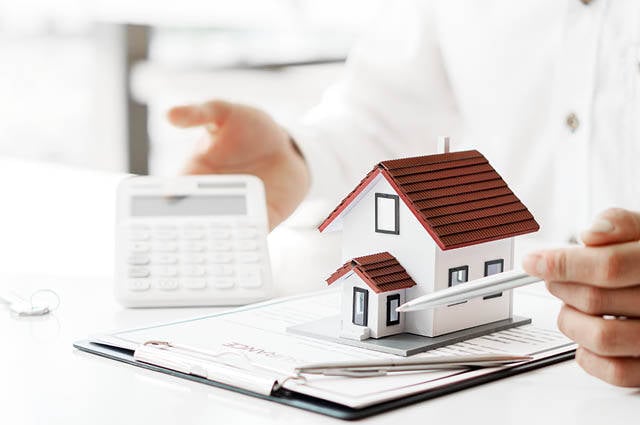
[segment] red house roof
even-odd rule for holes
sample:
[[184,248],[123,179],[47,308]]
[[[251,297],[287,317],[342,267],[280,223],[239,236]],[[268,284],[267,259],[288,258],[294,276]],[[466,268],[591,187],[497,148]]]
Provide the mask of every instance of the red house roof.
[[352,270],[361,277],[363,281],[377,293],[392,291],[412,287],[416,284],[406,271],[395,258],[387,252],[386,252],[355,258],[346,263],[335,272],[326,280],[329,285],[337,281]]
[[319,231],[331,230],[330,225],[349,212],[351,206],[363,196],[370,185],[379,175],[386,178],[411,211],[442,250],[452,249],[534,232],[540,228],[533,216],[481,153],[473,150],[385,161],[379,163],[319,226]]

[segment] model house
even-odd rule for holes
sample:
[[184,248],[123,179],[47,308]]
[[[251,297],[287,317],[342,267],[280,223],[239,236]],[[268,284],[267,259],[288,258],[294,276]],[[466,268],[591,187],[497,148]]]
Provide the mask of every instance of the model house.
[[508,318],[512,316],[512,296],[510,291],[430,310],[396,313],[395,308],[406,301],[438,290],[511,269],[513,265],[514,236],[538,231],[539,227],[532,215],[481,153],[475,150],[451,152],[380,162],[319,226],[320,232],[343,231],[343,265],[326,280],[331,285],[342,284],[341,336],[353,339],[377,338],[403,332],[432,337]]

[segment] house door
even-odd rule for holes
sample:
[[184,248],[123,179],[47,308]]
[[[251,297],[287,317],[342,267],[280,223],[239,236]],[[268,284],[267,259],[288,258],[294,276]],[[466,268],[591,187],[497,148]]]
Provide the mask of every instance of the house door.
[[353,324],[361,326],[367,326],[368,308],[368,291],[365,289],[354,287],[353,289],[352,320]]

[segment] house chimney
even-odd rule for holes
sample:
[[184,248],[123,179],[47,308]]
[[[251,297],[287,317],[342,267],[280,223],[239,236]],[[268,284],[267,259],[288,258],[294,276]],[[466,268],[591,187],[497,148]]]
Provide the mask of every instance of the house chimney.
[[449,153],[450,151],[450,137],[446,136],[442,136],[438,138],[438,153]]

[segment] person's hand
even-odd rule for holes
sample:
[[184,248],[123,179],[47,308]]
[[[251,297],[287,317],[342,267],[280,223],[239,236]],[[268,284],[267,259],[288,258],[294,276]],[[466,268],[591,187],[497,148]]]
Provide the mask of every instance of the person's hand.
[[550,292],[565,302],[558,318],[558,325],[561,331],[579,345],[576,355],[576,362],[587,372],[614,385],[640,388],[640,213],[617,209],[609,209],[601,214],[594,222],[591,228],[581,235],[585,247],[549,250],[530,254],[524,259],[523,266],[527,273],[544,279]]
[[198,149],[190,158],[185,169],[186,174],[251,174],[261,178],[265,185],[269,220],[272,229],[289,216],[305,197],[309,187],[309,173],[304,159],[285,130],[281,127],[267,114],[260,110],[247,106],[221,101],[213,101],[202,104],[174,107],[167,114],[171,123],[179,127],[204,126],[207,132]]

